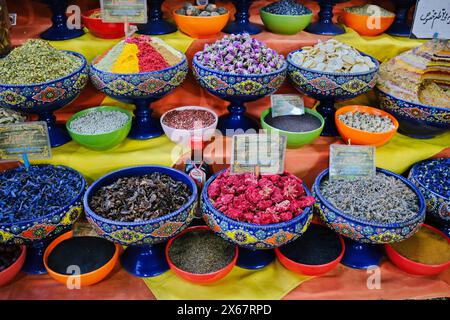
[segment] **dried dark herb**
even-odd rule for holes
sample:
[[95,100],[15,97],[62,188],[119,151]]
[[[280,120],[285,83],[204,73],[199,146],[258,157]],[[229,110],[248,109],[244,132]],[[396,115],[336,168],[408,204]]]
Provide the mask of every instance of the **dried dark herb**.
[[79,194],[83,185],[83,178],[76,172],[62,166],[44,165],[32,166],[27,170],[23,167],[19,167],[14,169],[5,171],[0,173],[0,223],[9,223],[34,219],[49,214],[58,210],[72,202]]
[[8,246],[0,244],[0,272],[1,272],[6,269],[14,263],[19,257],[21,253],[21,248],[22,247],[13,245],[14,246]]
[[146,175],[120,178],[111,184],[100,188],[92,197],[90,201],[90,208],[97,214],[111,220],[125,222],[135,222],[151,220],[168,214],[177,210],[185,204],[186,204],[191,194],[189,187],[183,182],[174,180],[170,176],[157,172]]
[[301,115],[289,115],[274,117],[273,118],[270,112],[264,119],[267,124],[271,126],[280,130],[291,132],[306,132],[315,130],[321,127],[321,123],[320,119],[313,115],[308,113]]
[[184,271],[196,274],[204,274],[214,272],[224,268],[232,261],[235,256],[236,252],[235,246],[229,243],[209,230],[196,230],[183,234],[174,240],[168,250],[168,255],[173,264],[180,269]]

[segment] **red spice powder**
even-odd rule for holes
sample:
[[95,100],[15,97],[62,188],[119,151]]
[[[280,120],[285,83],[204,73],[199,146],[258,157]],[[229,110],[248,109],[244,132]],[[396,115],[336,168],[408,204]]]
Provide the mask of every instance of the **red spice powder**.
[[151,39],[148,37],[142,35],[137,37],[131,37],[126,39],[126,42],[136,44],[139,50],[138,54],[139,66],[139,72],[149,72],[161,70],[170,67],[169,63],[165,60],[163,56],[150,44]]

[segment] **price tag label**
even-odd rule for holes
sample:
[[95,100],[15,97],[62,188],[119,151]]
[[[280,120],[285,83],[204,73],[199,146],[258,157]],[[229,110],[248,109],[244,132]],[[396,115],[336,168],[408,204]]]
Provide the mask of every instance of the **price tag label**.
[[147,0],[100,0],[101,8],[102,22],[122,23],[120,22],[135,23],[142,24],[147,23]]
[[232,151],[230,171],[231,174],[251,173],[270,174],[282,174],[284,171],[284,165],[286,145],[286,137],[284,136],[269,134],[242,134],[233,136],[232,145]]
[[11,124],[0,125],[0,160],[5,161],[22,160],[24,152],[28,158],[38,160],[51,158],[51,149],[46,122],[30,122]]
[[450,39],[450,0],[417,0],[411,32],[410,38],[427,39],[436,38],[446,40]]
[[367,177],[374,176],[376,172],[375,155],[376,150],[374,146],[363,146],[341,145],[334,144],[330,145],[329,174],[330,180],[343,179],[353,179],[361,177]]
[[271,107],[272,117],[284,116],[289,115],[301,115],[305,113],[304,106],[304,102],[301,96],[297,95],[287,94],[276,94],[271,96]]

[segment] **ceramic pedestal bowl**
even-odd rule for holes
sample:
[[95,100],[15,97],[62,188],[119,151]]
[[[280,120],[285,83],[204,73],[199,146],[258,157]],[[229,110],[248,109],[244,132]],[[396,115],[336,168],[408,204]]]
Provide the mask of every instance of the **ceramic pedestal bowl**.
[[411,27],[408,23],[408,14],[409,10],[416,2],[416,0],[391,0],[395,3],[396,9],[395,16],[395,20],[386,33],[395,36],[409,37],[411,31]]
[[67,105],[76,99],[88,81],[88,68],[85,58],[80,54],[75,52],[67,51],[66,52],[78,57],[82,60],[82,65],[79,69],[64,77],[43,83],[35,84],[21,84],[17,85],[9,84],[0,84],[0,107],[7,108],[24,113],[39,115],[39,120],[47,122],[51,146],[54,147],[62,145],[70,141],[70,137],[66,130],[56,125],[56,119],[53,112]]
[[[336,111],[334,105],[335,100],[345,100],[354,98],[369,91],[375,86],[379,64],[375,58],[369,56],[376,66],[375,68],[367,72],[349,73],[337,73],[318,71],[301,67],[294,63],[292,59],[294,54],[302,49],[289,53],[287,58],[288,64],[288,75],[291,82],[296,89],[305,94],[315,99],[320,100],[320,104],[316,110],[322,115],[325,120],[325,125],[322,136],[337,136],[338,134],[334,119]],[[364,57],[368,55],[361,53]]]
[[229,133],[233,134],[236,130],[241,129],[245,131],[251,129],[258,130],[259,126],[257,121],[245,115],[245,108],[244,103],[258,100],[277,91],[284,81],[286,76],[287,63],[280,69],[274,72],[260,75],[240,75],[213,70],[205,67],[200,64],[197,59],[197,55],[195,55],[193,61],[193,72],[195,77],[202,87],[209,91],[213,95],[230,102],[228,109],[230,114],[220,117],[218,124],[218,128],[223,134],[227,134],[227,130],[233,130]]
[[42,39],[54,41],[61,40],[66,40],[78,37],[84,34],[83,28],[77,29],[69,29],[67,25],[67,19],[66,10],[68,6],[68,0],[40,0],[49,5],[52,12],[52,26],[42,33],[40,36]]
[[[428,182],[429,176],[433,171],[450,172],[450,158],[440,158],[438,159],[428,160],[417,163],[412,166],[408,179],[417,186],[424,196],[427,208],[427,218],[439,228],[443,232],[450,237],[450,197],[438,193],[438,186],[436,182]],[[450,188],[450,181],[446,180],[440,182],[442,187]]]
[[147,5],[148,21],[146,24],[142,24],[138,25],[138,33],[142,34],[151,35],[159,35],[172,33],[178,31],[175,25],[163,19],[163,15],[162,6],[164,0],[147,0]]
[[[95,227],[97,233],[108,240],[127,247],[121,257],[121,261],[122,265],[127,272],[140,277],[147,277],[159,275],[169,269],[165,256],[165,242],[169,240],[189,226],[190,223],[194,217],[197,203],[197,189],[194,181],[188,176],[182,172],[171,168],[160,166],[137,166],[122,169],[112,172],[95,181],[89,188],[84,197],[84,207],[88,221]],[[181,181],[187,185],[191,191],[191,195],[186,204],[176,211],[156,219],[139,222],[121,222],[107,219],[98,215],[90,208],[89,203],[93,195],[102,187],[110,184],[120,178],[150,174],[154,172],[158,172],[168,175],[177,181]]]
[[[250,269],[259,269],[264,267],[271,263],[275,257],[273,249],[274,249],[293,241],[303,234],[307,229],[312,219],[312,207],[308,207],[299,215],[288,221],[276,224],[262,225],[258,225],[245,222],[241,222],[230,218],[215,208],[209,198],[207,189],[213,180],[224,170],[222,170],[212,176],[205,185],[202,192],[202,207],[203,217],[208,226],[217,234],[226,240],[239,246],[239,255],[237,263],[239,267]],[[304,183],[303,185],[306,195],[312,195]]]
[[124,74],[108,72],[97,69],[94,65],[99,58],[97,58],[91,63],[90,74],[91,80],[96,88],[111,97],[126,103],[132,103],[136,105],[135,115],[129,137],[133,139],[148,139],[157,137],[163,134],[162,129],[158,120],[151,117],[152,111],[149,107],[151,103],[157,101],[177,87],[183,82],[188,72],[188,64],[185,56],[183,54],[183,60],[177,64],[171,67],[153,72],[147,72],[131,74]]
[[349,0],[314,0],[320,4],[320,10],[318,14],[318,21],[313,23],[309,25],[305,31],[315,34],[326,35],[336,35],[345,33],[345,31],[340,25],[333,23],[333,7],[338,3],[345,2]]
[[238,34],[247,33],[251,35],[258,34],[263,30],[259,26],[249,21],[250,15],[249,11],[250,7],[254,1],[252,0],[230,0],[234,5],[236,9],[235,18],[234,16],[234,21],[229,22],[223,30],[223,32],[231,34]]
[[443,133],[450,130],[450,108],[443,108],[430,106],[406,101],[395,97],[389,94],[384,92],[377,88],[377,92],[380,99],[380,107],[394,116],[399,121],[399,132],[408,136],[415,138],[427,139],[432,138],[439,134]]
[[417,187],[404,177],[389,171],[383,169],[377,168],[377,172],[392,176],[404,182],[417,196],[419,205],[419,209],[415,217],[407,221],[400,223],[385,224],[366,221],[356,218],[345,213],[334,207],[320,192],[320,185],[323,180],[328,177],[329,169],[322,171],[316,179],[313,185],[313,194],[316,200],[314,208],[321,218],[329,227],[345,237],[345,246],[346,250],[342,262],[345,265],[354,268],[363,269],[378,265],[383,255],[383,248],[382,244],[397,242],[407,239],[417,232],[425,218],[425,201],[423,196]]
[[27,245],[27,253],[25,262],[22,268],[23,272],[31,274],[43,274],[47,273],[43,261],[44,252],[47,246],[55,237],[71,228],[73,224],[79,217],[82,211],[82,198],[86,190],[86,181],[80,173],[69,167],[64,167],[68,170],[75,172],[81,182],[81,186],[76,197],[69,203],[63,207],[51,213],[32,220],[20,221],[9,223],[0,224],[0,243],[8,244]]

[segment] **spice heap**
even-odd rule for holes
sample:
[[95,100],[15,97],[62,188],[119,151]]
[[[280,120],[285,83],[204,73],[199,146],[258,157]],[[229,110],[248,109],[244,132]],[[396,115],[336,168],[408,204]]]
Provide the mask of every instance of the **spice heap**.
[[390,17],[395,16],[395,14],[377,5],[371,4],[366,4],[364,5],[348,7],[344,8],[344,11],[360,15],[369,16]]
[[262,8],[263,11],[273,14],[282,15],[301,15],[312,14],[311,10],[297,2],[296,0],[282,0],[270,4]]
[[0,60],[0,84],[35,84],[42,83],[62,78],[76,71],[83,65],[83,61],[78,57],[68,53],[56,49],[47,42],[39,39],[31,39],[26,41],[23,45],[14,49],[4,58]]
[[113,132],[125,126],[129,119],[129,116],[123,112],[110,110],[96,110],[86,113],[79,117],[73,120],[70,124],[70,129],[77,134],[84,135],[95,135],[108,133]]
[[324,179],[320,186],[320,191],[324,198],[332,204],[333,206],[346,214],[365,221],[380,223],[399,223],[407,221],[417,216],[419,209],[419,205],[417,195],[404,183],[399,179],[393,176],[389,176],[383,173],[378,172],[372,177],[362,178],[353,180],[341,179],[332,180]]
[[267,124],[277,129],[289,132],[307,132],[315,130],[321,127],[322,123],[321,123],[320,119],[313,115],[308,113],[301,115],[288,115],[273,117],[270,112],[264,119]]
[[0,272],[4,271],[6,269],[14,263],[19,257],[21,253],[21,247],[19,246],[8,246],[1,244],[0,245]]
[[63,166],[43,165],[32,166],[27,170],[21,167],[5,171],[0,173],[0,216],[0,223],[10,223],[35,219],[55,212],[70,204],[82,191],[84,180],[77,172]]
[[377,67],[370,57],[361,55],[357,50],[350,46],[333,39],[331,39],[323,43],[320,39],[317,44],[313,46],[304,46],[301,51],[295,52],[292,56],[292,62],[300,67],[318,71],[341,73],[346,73],[369,72]]
[[264,74],[274,72],[282,68],[285,64],[285,60],[283,56],[279,54],[274,50],[269,48],[261,42],[253,38],[248,34],[230,34],[210,45],[206,44],[203,51],[196,53],[195,58],[199,64],[207,68],[219,71],[235,74]]
[[310,225],[304,234],[296,240],[279,248],[280,252],[289,259],[298,263],[309,265],[322,265],[333,261],[337,259],[341,253],[342,249],[342,245],[338,236],[338,235],[328,228],[317,224],[310,224]]
[[376,133],[381,133],[388,132],[395,129],[395,126],[391,119],[387,116],[382,116],[359,111],[353,112],[350,111],[344,114],[339,115],[338,119],[346,125],[359,130]]
[[0,109],[0,125],[16,123],[24,122],[27,118],[20,113],[9,109],[1,108]]
[[419,164],[414,167],[415,172],[414,177],[429,190],[445,198],[450,199],[450,158],[441,158],[423,162]]
[[83,274],[97,270],[111,260],[115,252],[115,245],[107,240],[102,238],[90,236],[81,236],[77,237],[73,237],[65,240],[56,245],[49,255],[47,262],[48,266],[51,270],[60,274],[69,275],[73,274],[70,269],[70,267],[75,265],[80,268],[80,273]]
[[198,109],[183,109],[181,110],[174,110],[170,111],[166,114],[162,120],[163,124],[164,124],[172,128],[184,130],[190,130],[197,129],[206,128],[214,124],[215,118],[212,112],[204,110]]
[[236,255],[236,250],[235,246],[222,239],[209,230],[196,230],[187,232],[174,239],[168,250],[168,256],[172,263],[178,268],[184,271],[195,274],[205,274],[218,271],[229,265]]
[[123,222],[138,222],[150,220],[158,218],[173,212],[177,210],[186,204],[191,194],[188,186],[182,182],[174,180],[170,176],[157,172],[145,175],[120,178],[111,184],[100,188],[92,197],[89,204],[92,211],[99,215],[111,220]]
[[222,15],[228,13],[227,9],[223,7],[218,7],[214,4],[209,4],[203,9],[195,7],[192,3],[190,3],[186,2],[183,6],[183,8],[177,9],[176,12],[177,14],[189,16],[197,16],[202,17],[217,16]]
[[104,55],[99,58],[94,62],[94,66],[98,69],[106,72],[132,74],[132,73],[151,72],[168,68],[177,64],[183,60],[183,54],[170,46],[159,38],[142,35],[135,37],[129,37],[117,44]]
[[306,196],[301,180],[291,174],[273,175],[266,175],[258,177],[250,173],[235,175],[230,175],[229,170],[226,170],[218,175],[208,188],[208,195],[215,208],[230,218],[240,221],[261,225],[277,223],[290,220],[301,214],[306,207],[310,206],[315,202],[314,197],[310,196]]
[[393,249],[406,258],[416,262],[431,265],[437,265],[446,263],[450,261],[450,244],[445,237],[431,229],[423,226],[418,232],[411,237],[401,242],[391,244]]

